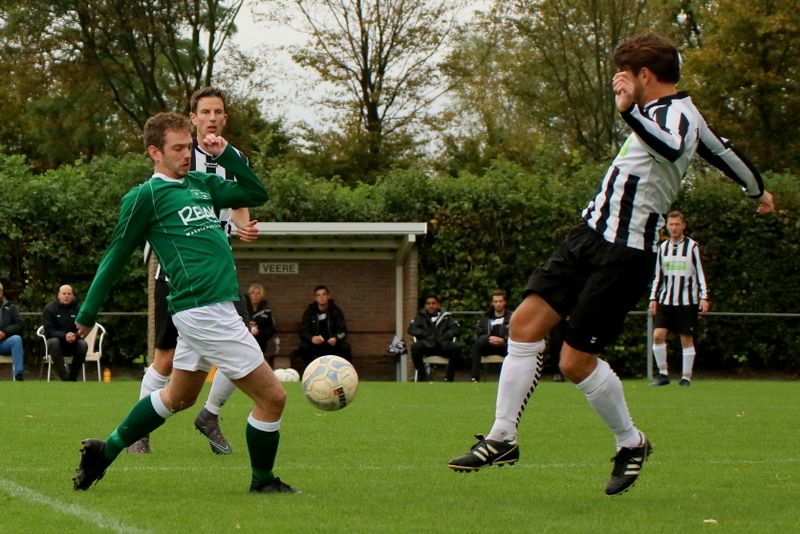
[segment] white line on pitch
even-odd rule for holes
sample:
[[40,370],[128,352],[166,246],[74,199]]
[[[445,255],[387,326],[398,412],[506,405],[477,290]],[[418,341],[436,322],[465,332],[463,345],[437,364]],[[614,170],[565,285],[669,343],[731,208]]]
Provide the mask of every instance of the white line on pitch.
[[0,477],[0,490],[4,491],[15,497],[21,498],[32,503],[46,506],[55,510],[60,513],[73,516],[83,521],[90,523],[99,528],[108,529],[121,533],[139,534],[147,531],[127,525],[115,519],[77,505],[54,499],[7,479]]

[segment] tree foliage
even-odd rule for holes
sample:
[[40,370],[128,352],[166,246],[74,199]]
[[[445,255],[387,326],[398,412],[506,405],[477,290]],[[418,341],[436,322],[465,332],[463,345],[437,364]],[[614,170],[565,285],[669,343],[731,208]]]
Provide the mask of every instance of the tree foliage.
[[[0,36],[3,52],[0,62],[4,72],[4,83],[0,94],[19,111],[19,120],[0,126],[0,142],[31,157],[43,169],[73,160],[80,155],[90,157],[102,153],[121,153],[139,148],[138,134],[147,118],[158,111],[188,111],[189,97],[196,88],[214,83],[219,55],[229,36],[236,31],[233,21],[243,1],[204,0],[151,2],[114,0],[62,1],[56,2],[36,0],[26,3],[0,1]],[[229,60],[238,62],[241,77],[251,71],[254,65],[240,54],[230,54]]]
[[345,165],[352,158],[349,172],[358,178],[367,177],[389,166],[393,159],[411,146],[409,133],[419,133],[414,129],[428,120],[429,105],[442,91],[442,82],[437,66],[437,59],[455,26],[455,13],[460,1],[446,0],[271,0],[271,18],[284,21],[293,14],[298,14],[301,22],[300,29],[309,36],[309,44],[291,48],[293,61],[316,72],[322,81],[331,84],[336,90],[324,100],[326,105],[337,111],[338,132],[315,135],[315,145],[326,144],[332,148],[333,158]]
[[686,53],[686,86],[695,94],[711,124],[722,134],[733,139],[760,167],[780,171],[800,169],[800,133],[793,122],[800,112],[800,11],[795,3],[755,0],[745,3],[732,0],[700,2],[700,45]]

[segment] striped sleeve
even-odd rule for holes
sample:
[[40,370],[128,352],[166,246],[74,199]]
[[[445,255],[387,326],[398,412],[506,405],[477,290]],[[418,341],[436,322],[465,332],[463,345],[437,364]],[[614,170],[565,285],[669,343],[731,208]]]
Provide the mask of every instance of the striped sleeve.
[[673,106],[665,106],[655,111],[655,120],[652,120],[641,113],[638,106],[634,104],[626,110],[621,113],[622,117],[653,155],[674,163],[683,153],[686,147],[685,138],[689,125],[687,117]]
[[717,136],[707,125],[704,120],[700,126],[699,143],[697,152],[702,158],[739,184],[750,197],[757,198],[764,194],[764,186],[762,178],[755,168],[742,154],[737,151],[727,139]]
[[658,296],[660,288],[662,284],[662,260],[663,250],[664,244],[658,246],[658,252],[656,255],[656,261],[654,273],[654,277],[652,283],[651,293],[649,299],[650,300],[658,300]]
[[692,261],[697,280],[700,300],[709,300],[709,294],[700,256],[699,246],[695,242],[692,253]]

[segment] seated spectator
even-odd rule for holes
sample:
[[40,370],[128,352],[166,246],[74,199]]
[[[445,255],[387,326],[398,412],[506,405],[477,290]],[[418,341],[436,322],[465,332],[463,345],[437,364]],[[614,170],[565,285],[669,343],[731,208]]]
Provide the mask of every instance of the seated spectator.
[[[56,300],[45,306],[42,313],[45,337],[47,338],[47,348],[62,381],[76,381],[78,373],[82,367],[88,348],[86,341],[79,337],[75,319],[81,308],[70,285],[62,285],[59,289]],[[73,358],[68,373],[64,360],[65,355]]]
[[264,297],[265,292],[263,286],[258,283],[254,283],[249,286],[247,294],[242,296],[238,311],[243,318],[251,333],[256,339],[263,353],[266,350],[267,344],[274,335],[275,331],[275,326],[272,314],[267,301]]
[[319,285],[314,288],[314,302],[310,303],[303,314],[300,335],[300,343],[298,349],[294,352],[295,367],[301,374],[307,365],[316,358],[323,355],[336,355],[344,358],[349,361],[352,359],[351,349],[347,339],[347,328],[344,314],[329,295],[329,289],[324,285]]
[[461,348],[454,340],[458,334],[460,326],[450,313],[441,309],[441,300],[436,294],[427,294],[424,307],[410,325],[407,333],[415,337],[415,341],[411,348],[412,357],[417,373],[418,381],[425,381],[429,379],[423,360],[425,356],[436,355],[446,357],[449,361],[446,376],[446,381],[453,381],[460,356]]
[[11,355],[16,381],[24,381],[24,356],[22,340],[21,336],[23,328],[23,322],[16,307],[5,298],[3,285],[0,283],[0,355]]
[[481,363],[481,357],[489,355],[507,356],[507,344],[509,333],[509,323],[512,313],[507,308],[507,300],[505,291],[497,290],[492,293],[492,301],[491,308],[475,324],[475,337],[471,351],[471,359],[472,363],[471,380],[475,382],[480,381]]

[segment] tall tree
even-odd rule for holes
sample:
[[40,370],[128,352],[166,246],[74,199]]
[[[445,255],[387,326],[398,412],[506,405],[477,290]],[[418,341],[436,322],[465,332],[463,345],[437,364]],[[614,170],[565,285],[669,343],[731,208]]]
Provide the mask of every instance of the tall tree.
[[270,18],[291,24],[292,17],[297,14],[300,22],[298,29],[310,36],[307,44],[291,48],[293,60],[300,65],[314,70],[323,81],[333,84],[337,91],[325,100],[325,104],[339,111],[340,134],[334,136],[339,144],[345,137],[363,162],[365,175],[378,170],[387,164],[386,149],[427,119],[430,103],[443,92],[437,61],[454,28],[457,9],[463,2],[456,0],[265,0]]
[[[189,96],[200,86],[214,83],[219,57],[229,36],[236,31],[234,20],[244,0],[167,0],[156,2],[145,0],[34,0],[24,3],[0,0],[0,44],[4,52],[0,60],[4,73],[3,96],[20,105],[19,124],[0,126],[2,142],[27,150],[43,152],[43,161],[63,161],[64,154],[57,150],[59,140],[43,127],[56,125],[55,130],[84,129],[87,135],[76,135],[63,144],[68,153],[91,155],[114,144],[118,139],[106,139],[114,129],[124,129],[123,134],[138,131],[150,115],[161,110],[188,110]],[[232,54],[232,61],[240,61],[245,76],[254,65],[240,54]],[[75,151],[70,143],[94,148]]]
[[701,104],[710,123],[724,136],[729,136],[763,169],[798,171],[800,167],[800,134],[795,123],[800,111],[800,11],[795,3],[770,0],[754,0],[744,3],[733,0],[700,1],[700,37],[702,46],[687,52],[684,84]]
[[642,0],[497,0],[490,11],[470,32],[465,33],[448,64],[448,74],[464,79],[456,85],[464,113],[473,116],[479,112],[478,124],[484,126],[484,153],[505,156],[527,164],[524,151],[533,152],[539,147],[568,161],[572,161],[574,151],[593,160],[604,160],[621,143],[623,128],[615,109],[610,83],[614,73],[613,50],[620,40],[640,31],[660,31],[670,34],[678,33],[676,14],[681,11],[683,0],[664,0],[657,2]]

